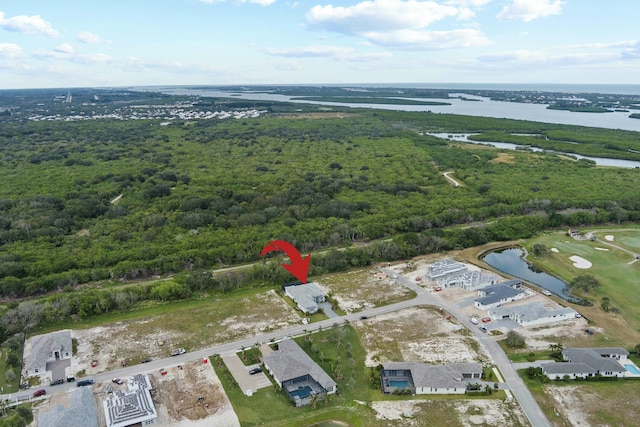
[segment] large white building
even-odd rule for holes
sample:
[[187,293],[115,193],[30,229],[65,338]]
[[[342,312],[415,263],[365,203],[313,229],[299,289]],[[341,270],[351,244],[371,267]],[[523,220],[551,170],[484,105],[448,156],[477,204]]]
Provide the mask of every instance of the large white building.
[[513,320],[523,326],[532,326],[561,321],[566,320],[575,319],[577,312],[570,308],[565,307],[556,309],[551,309],[538,302],[532,302],[534,303],[524,304],[506,307],[496,307],[489,310],[488,314],[493,320],[509,319]]

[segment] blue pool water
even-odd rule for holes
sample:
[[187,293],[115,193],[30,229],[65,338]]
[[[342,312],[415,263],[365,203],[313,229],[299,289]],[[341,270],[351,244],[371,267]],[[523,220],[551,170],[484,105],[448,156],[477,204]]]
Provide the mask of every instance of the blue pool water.
[[408,388],[409,384],[410,383],[406,380],[390,380],[389,382],[389,386],[399,388]]
[[308,386],[303,386],[305,387],[301,387],[296,390],[290,391],[290,395],[293,396],[297,396],[303,399],[307,397],[311,394],[312,389]]
[[635,375],[640,375],[640,371],[633,365],[631,364],[626,364],[624,365],[627,370],[628,371]]

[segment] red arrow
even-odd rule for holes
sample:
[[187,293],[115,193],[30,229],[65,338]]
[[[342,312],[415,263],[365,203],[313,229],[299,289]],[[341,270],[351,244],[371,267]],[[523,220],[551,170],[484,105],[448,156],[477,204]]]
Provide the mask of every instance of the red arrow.
[[267,253],[273,251],[283,251],[289,258],[292,264],[281,264],[281,266],[288,270],[295,277],[303,283],[307,283],[307,278],[310,259],[310,253],[303,259],[298,250],[291,244],[283,240],[274,240],[265,245],[260,254],[261,257]]

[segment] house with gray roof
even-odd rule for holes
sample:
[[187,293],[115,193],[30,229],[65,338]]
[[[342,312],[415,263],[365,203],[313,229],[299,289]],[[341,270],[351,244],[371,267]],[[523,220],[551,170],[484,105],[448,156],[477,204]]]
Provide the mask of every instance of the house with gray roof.
[[525,298],[530,295],[522,284],[522,281],[518,279],[514,279],[478,290],[478,298],[474,302],[474,306],[482,310],[488,310],[492,308],[497,307],[505,303],[515,301]]
[[41,376],[47,372],[47,363],[54,362],[61,360],[71,359],[72,355],[72,341],[71,330],[67,329],[31,337],[26,341],[23,355],[24,359],[24,370],[27,376]]
[[624,377],[627,371],[626,368],[618,361],[623,361],[628,358],[629,352],[622,348],[614,347],[612,348],[567,348],[562,351],[563,359],[567,362],[561,363],[547,363],[541,365],[543,373],[551,379],[561,379],[567,376],[572,379],[579,378],[586,378],[598,375],[609,377]]
[[77,387],[65,392],[64,398],[60,399],[51,400],[50,404],[42,407],[37,413],[37,427],[56,427],[71,426],[98,427],[96,405],[91,387]]
[[383,364],[381,375],[382,389],[384,393],[392,393],[398,390],[409,390],[414,394],[465,394],[469,380],[479,380],[482,375],[482,365],[478,363],[452,363],[440,365],[433,365],[411,362],[388,362]]
[[312,282],[304,284],[292,285],[284,287],[284,293],[297,304],[298,309],[307,314],[312,314],[318,311],[319,307],[319,303],[325,302],[327,293],[316,284]]
[[565,307],[556,309],[551,309],[538,302],[534,302],[529,304],[516,305],[507,307],[496,307],[488,311],[489,316],[494,320],[509,319],[513,320],[523,326],[531,326],[572,319],[575,319],[577,312],[570,308]]
[[266,370],[297,407],[309,404],[314,395],[321,397],[325,394],[334,394],[337,390],[337,384],[319,365],[310,358],[307,354],[295,341],[287,339],[282,341],[278,344],[278,350],[264,357],[263,363]]
[[147,374],[138,374],[128,380],[127,385],[128,391],[118,390],[108,396],[103,402],[103,408],[107,427],[126,427],[134,425],[141,425],[143,426],[154,425],[157,418],[157,412],[150,394],[151,384]]

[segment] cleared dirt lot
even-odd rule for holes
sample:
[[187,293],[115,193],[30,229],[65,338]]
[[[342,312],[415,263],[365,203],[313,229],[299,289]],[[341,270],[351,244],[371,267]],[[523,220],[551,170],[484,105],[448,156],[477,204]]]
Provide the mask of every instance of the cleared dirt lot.
[[[188,350],[236,340],[256,333],[275,330],[301,323],[301,316],[272,290],[264,292],[230,297],[223,303],[214,300],[199,307],[172,311],[164,315],[156,315],[144,319],[119,322],[89,329],[73,330],[72,334],[78,341],[78,350],[72,365],[75,372],[83,370],[89,375],[119,367],[121,360],[126,359],[129,364],[138,362],[145,357],[157,358],[169,356],[172,348],[182,347]],[[90,367],[93,359],[98,361],[97,367]]]
[[465,327],[461,326],[455,319],[446,319],[433,307],[416,307],[405,310],[371,318],[354,325],[367,352],[366,365],[373,366],[388,361],[409,361],[433,363],[490,361],[488,356],[478,342]]
[[387,420],[390,425],[399,426],[463,426],[467,427],[476,426],[528,426],[529,424],[518,405],[494,399],[488,400],[477,400],[457,399],[453,401],[434,401],[416,400],[394,401],[374,401],[371,406],[376,411],[378,420]]
[[[236,415],[212,367],[208,364],[203,364],[201,360],[195,360],[182,365],[182,369],[177,367],[168,368],[166,376],[158,372],[148,372],[153,388],[151,395],[158,413],[157,426],[182,426],[186,427],[209,426],[234,427],[240,425]],[[107,396],[110,389],[119,389],[126,390],[126,382],[120,386],[110,382],[96,384],[93,388],[98,411],[99,423],[105,424],[102,402]]]
[[405,287],[398,284],[393,280],[373,267],[369,269],[355,270],[345,273],[327,275],[322,277],[318,282],[320,285],[329,290],[341,309],[348,313],[355,312],[412,298],[413,293]]

